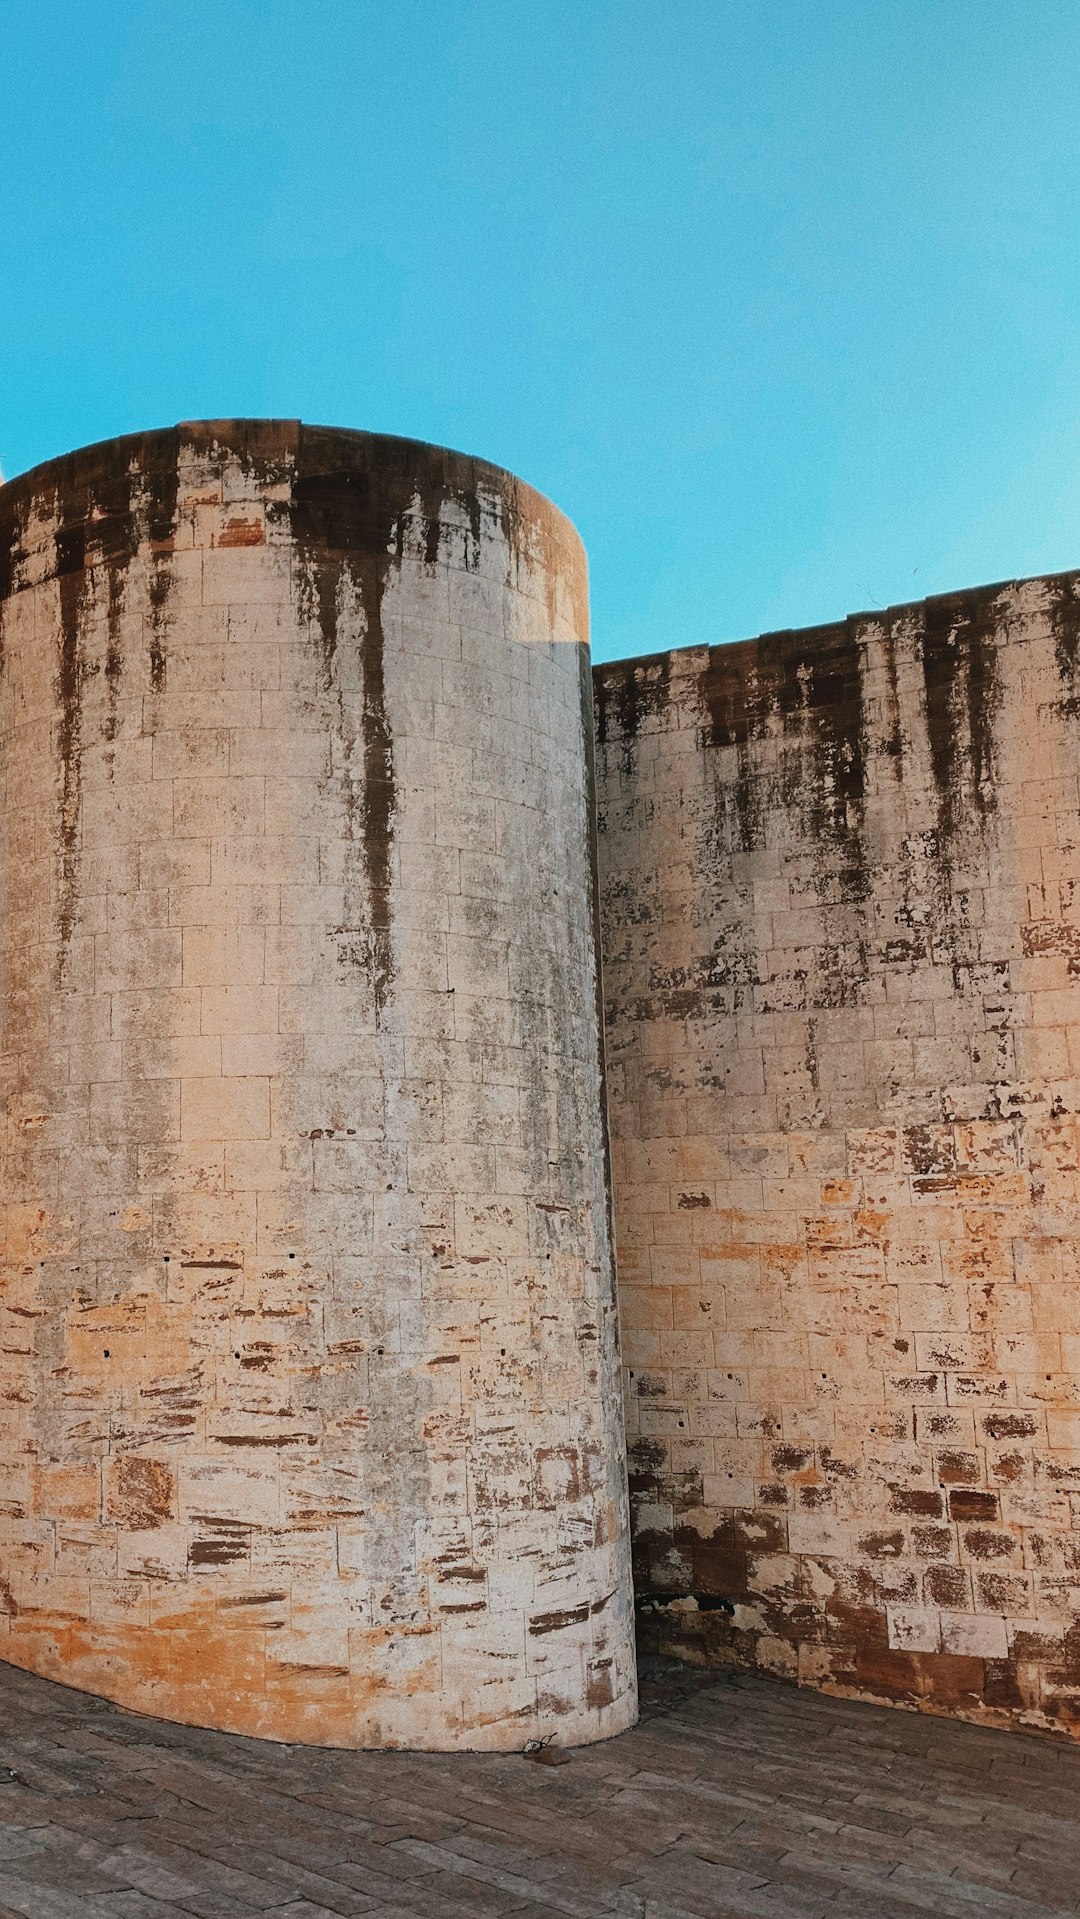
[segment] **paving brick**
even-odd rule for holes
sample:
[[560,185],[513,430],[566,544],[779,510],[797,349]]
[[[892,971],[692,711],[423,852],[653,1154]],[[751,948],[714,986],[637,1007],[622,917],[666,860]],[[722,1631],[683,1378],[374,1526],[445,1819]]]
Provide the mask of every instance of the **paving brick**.
[[[535,1769],[518,1756],[357,1753],[273,1745],[127,1715],[92,1698],[0,1666],[0,1821],[0,1913],[27,1919],[244,1919],[262,1913],[391,1919],[540,1919],[836,1919],[978,1919],[1055,1919],[1080,1907],[1080,1755],[1065,1741],[892,1712],[744,1676],[732,1685],[686,1667],[646,1665],[642,1724],[613,1743],[577,1748],[563,1769]],[[32,1792],[11,1775],[49,1779],[49,1793]]]

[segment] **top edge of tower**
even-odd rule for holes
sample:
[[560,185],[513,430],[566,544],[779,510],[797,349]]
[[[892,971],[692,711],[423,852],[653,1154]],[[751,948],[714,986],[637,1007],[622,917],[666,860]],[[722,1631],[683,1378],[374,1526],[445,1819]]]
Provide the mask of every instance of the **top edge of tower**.
[[172,426],[139,431],[90,443],[36,464],[0,484],[0,511],[12,512],[52,488],[58,495],[139,471],[149,476],[175,468],[182,457],[210,462],[232,458],[284,481],[297,474],[307,477],[360,473],[405,485],[414,478],[422,489],[434,486],[466,498],[482,493],[497,494],[516,517],[548,524],[582,543],[574,523],[553,501],[506,468],[473,455],[422,440],[352,428],[314,424],[290,418],[240,418],[186,420]]

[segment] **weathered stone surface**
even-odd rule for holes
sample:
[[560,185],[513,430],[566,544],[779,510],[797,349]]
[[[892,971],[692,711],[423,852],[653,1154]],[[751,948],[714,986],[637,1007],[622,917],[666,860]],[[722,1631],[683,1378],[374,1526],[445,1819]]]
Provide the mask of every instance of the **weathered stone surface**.
[[579,1742],[623,1728],[635,1712],[590,860],[591,724],[584,555],[572,528],[549,504],[499,470],[427,446],[276,422],[220,422],[115,441],[42,467],[0,490],[0,754],[3,1267],[0,1282],[0,1657],[158,1715],[291,1740],[442,1747],[520,1747],[529,1736]]
[[720,649],[693,649],[597,669],[598,779],[608,1065],[638,1591],[663,1603],[644,1616],[648,1640],[701,1657],[740,1661],[812,1684],[961,1713],[1078,1727],[1080,1701],[1080,576],[1070,575],[991,588]]
[[[497,469],[417,444],[270,422],[203,423],[88,449],[0,489],[0,959],[3,1251],[0,1285],[0,1657],[162,1715],[295,1740],[469,1747],[578,1742],[622,1728],[634,1712],[592,869],[592,757],[584,559],[574,531],[546,502]],[[942,598],[809,631],[600,668],[596,675],[606,1014],[638,1586],[649,1644],[933,1710],[1080,1729],[1080,575]]]

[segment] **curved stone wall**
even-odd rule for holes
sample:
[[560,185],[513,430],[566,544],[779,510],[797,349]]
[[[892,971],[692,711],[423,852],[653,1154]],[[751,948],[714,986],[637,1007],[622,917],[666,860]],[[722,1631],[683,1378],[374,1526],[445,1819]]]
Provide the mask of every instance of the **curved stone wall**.
[[637,1579],[647,1643],[934,1710],[1080,1729],[1080,574],[956,594],[823,627],[596,669],[605,989]]
[[283,423],[222,421],[111,442],[40,468],[0,490],[2,1178],[4,1253],[0,1299],[0,1658],[158,1715],[287,1740],[464,1748],[597,1739],[633,1720],[634,1690],[590,863],[591,747],[585,560],[573,529],[548,503],[501,471],[425,445]]

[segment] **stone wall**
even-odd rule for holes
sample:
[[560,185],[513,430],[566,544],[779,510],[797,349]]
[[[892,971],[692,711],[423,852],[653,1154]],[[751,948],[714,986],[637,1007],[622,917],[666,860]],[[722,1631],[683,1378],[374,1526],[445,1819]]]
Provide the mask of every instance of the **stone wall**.
[[[585,563],[575,533],[549,504],[496,468],[412,443],[269,422],[216,422],[107,443],[0,488],[0,1658],[166,1716],[292,1740],[476,1748],[598,1738],[630,1722],[635,1706],[596,951]],[[598,668],[595,677],[606,1026],[638,1594],[645,1644],[931,1709],[1080,1729],[1080,575],[934,599],[824,628]]]
[[609,1081],[637,1582],[645,1640],[699,1658],[748,1663],[819,1686],[948,1711],[1076,1728],[1080,1713],[1080,575],[995,587],[728,647],[682,651],[596,670],[600,847]]
[[162,1716],[292,1740],[466,1748],[594,1739],[629,1723],[635,1699],[601,1083],[590,815],[591,741],[585,561],[575,532],[549,504],[499,470],[414,443],[273,423],[218,422],[113,442],[43,467],[0,490],[0,1012],[2,1263],[0,1270],[0,1658]]

